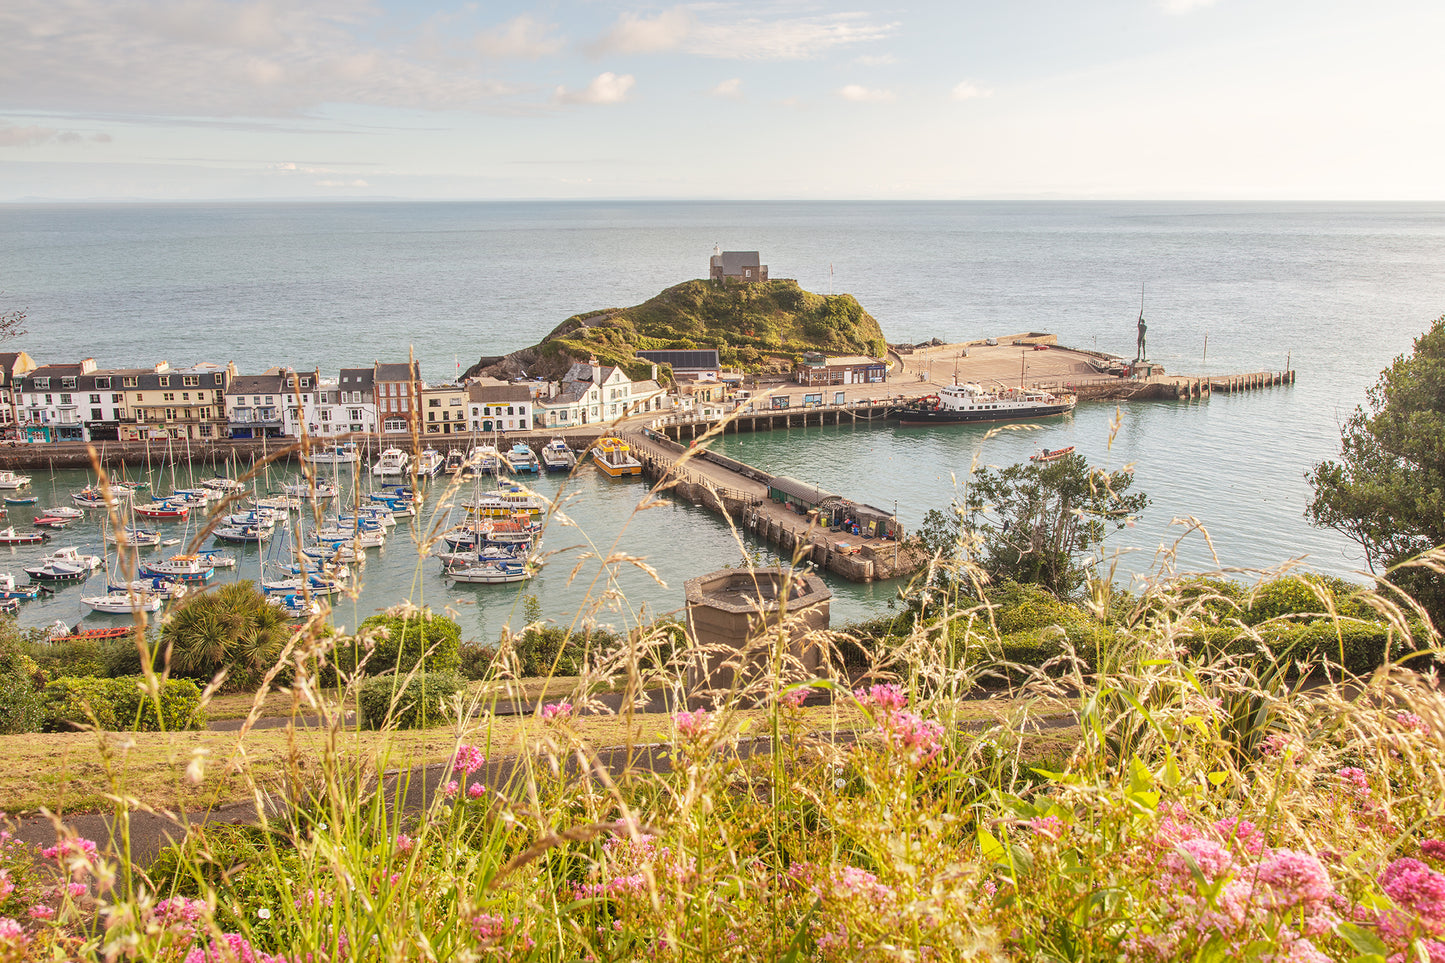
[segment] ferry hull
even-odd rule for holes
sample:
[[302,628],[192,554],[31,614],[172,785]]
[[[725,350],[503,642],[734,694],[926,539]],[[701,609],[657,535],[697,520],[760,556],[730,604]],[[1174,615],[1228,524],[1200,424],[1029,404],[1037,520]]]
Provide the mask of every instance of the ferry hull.
[[973,411],[897,409],[895,413],[901,427],[918,427],[942,425],[970,424],[1028,420],[1068,413],[1074,409],[1074,404],[1062,403],[1026,409]]

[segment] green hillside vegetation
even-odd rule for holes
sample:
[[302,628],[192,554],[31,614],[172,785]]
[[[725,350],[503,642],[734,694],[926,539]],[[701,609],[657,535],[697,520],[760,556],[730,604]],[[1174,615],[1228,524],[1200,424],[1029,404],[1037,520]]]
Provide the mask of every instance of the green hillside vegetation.
[[589,312],[568,318],[536,348],[542,358],[583,360],[595,356],[604,364],[621,365],[631,377],[650,377],[650,366],[636,362],[636,350],[718,348],[722,365],[755,372],[781,361],[791,365],[804,351],[881,356],[887,347],[878,323],[851,295],[822,296],[805,291],[793,280],[778,280],[748,285],[692,280],[670,287],[648,301],[634,307]]

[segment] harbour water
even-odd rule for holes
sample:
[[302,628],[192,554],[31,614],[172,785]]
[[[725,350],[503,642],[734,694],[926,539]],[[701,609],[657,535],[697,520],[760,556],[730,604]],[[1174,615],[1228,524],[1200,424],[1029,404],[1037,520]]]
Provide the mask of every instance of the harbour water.
[[[412,347],[428,380],[443,381],[478,358],[532,344],[572,313],[640,302],[675,282],[703,275],[712,247],[759,250],[773,277],[794,277],[808,290],[853,293],[895,342],[951,341],[1030,330],[1056,333],[1062,343],[1132,355],[1142,285],[1151,359],[1180,374],[1298,369],[1296,386],[1201,401],[1087,405],[1036,430],[817,428],[727,437],[720,446],[745,461],[886,507],[894,503],[907,526],[950,499],[972,463],[1008,464],[1041,447],[1073,445],[1100,466],[1132,466],[1153,503],[1137,525],[1118,534],[1120,579],[1157,568],[1157,550],[1184,533],[1172,520],[1192,515],[1206,525],[1219,559],[1196,533],[1178,546],[1183,569],[1271,567],[1300,556],[1307,567],[1347,575],[1364,564],[1350,541],[1304,522],[1309,466],[1337,452],[1340,426],[1384,367],[1445,309],[1445,204],[949,203],[642,203],[0,206],[0,310],[27,309],[31,333],[16,344],[41,362],[94,357],[102,367],[234,360],[244,374],[280,364],[323,369],[404,358]],[[626,605],[662,612],[680,606],[682,580],[740,558],[741,552],[719,520],[687,505],[633,513],[642,486],[587,476],[574,480],[568,511],[582,529],[548,529],[548,550],[592,541],[648,560],[669,584],[665,590],[634,566],[624,578]],[[455,605],[468,629],[483,638],[520,613],[519,592],[499,587],[448,591],[430,566],[418,578],[415,553],[387,550],[385,565],[367,565],[362,601],[338,619],[351,625],[379,605],[421,593],[432,606]],[[573,563],[558,558],[530,586],[549,617],[564,619],[579,605],[588,574],[567,582]],[[835,613],[846,619],[880,613],[895,587],[835,584]],[[49,603],[31,603],[23,618],[31,624],[78,616],[79,589],[67,589]],[[57,499],[84,481],[80,474],[43,480]]]

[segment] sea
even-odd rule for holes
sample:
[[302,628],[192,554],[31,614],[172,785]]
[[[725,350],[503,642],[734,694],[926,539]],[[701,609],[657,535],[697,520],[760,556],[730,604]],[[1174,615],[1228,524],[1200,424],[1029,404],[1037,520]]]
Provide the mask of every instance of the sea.
[[[1140,310],[1148,322],[1148,357],[1172,373],[1203,375],[1293,369],[1295,385],[1200,400],[1082,404],[1071,416],[1013,428],[814,427],[725,437],[714,446],[750,463],[896,512],[909,528],[958,497],[972,469],[1016,463],[1041,447],[1073,446],[1098,467],[1130,470],[1150,505],[1132,525],[1111,533],[1097,565],[1123,586],[1171,572],[1222,571],[1247,582],[1291,566],[1363,581],[1363,555],[1348,538],[1306,523],[1309,468],[1338,454],[1340,429],[1386,366],[1445,311],[1445,203],[1146,202],[1041,200],[956,202],[447,202],[0,205],[0,311],[25,310],[29,333],[10,344],[43,363],[95,358],[101,368],[232,361],[245,374],[280,365],[323,370],[417,357],[425,380],[448,381],[478,359],[534,344],[573,313],[640,303],[674,283],[705,276],[712,249],[758,250],[774,278],[795,278],[809,291],[857,296],[893,343],[950,342],[1029,331],[1055,333],[1060,343],[1133,357]],[[643,483],[584,474],[535,482],[564,506],[543,538],[548,564],[525,586],[451,586],[416,549],[423,532],[400,532],[360,570],[360,594],[337,603],[336,622],[350,627],[378,609],[405,600],[454,613],[468,637],[489,640],[523,619],[528,594],[557,623],[589,618],[619,628],[681,609],[686,578],[772,556],[702,510],[650,501]],[[834,624],[889,614],[899,584],[856,585],[829,577]],[[22,608],[22,623],[113,624],[114,617],[89,615],[78,599],[100,587],[96,579]],[[42,506],[62,503],[88,480],[81,472],[39,472],[33,484]],[[280,552],[250,547],[228,578],[258,578]],[[100,551],[100,530],[90,519],[54,540]],[[192,480],[173,457],[147,476],[162,489]],[[0,547],[0,568],[20,572],[40,551]],[[258,489],[286,480],[277,473],[258,479]],[[25,509],[14,506],[10,518],[26,528]]]

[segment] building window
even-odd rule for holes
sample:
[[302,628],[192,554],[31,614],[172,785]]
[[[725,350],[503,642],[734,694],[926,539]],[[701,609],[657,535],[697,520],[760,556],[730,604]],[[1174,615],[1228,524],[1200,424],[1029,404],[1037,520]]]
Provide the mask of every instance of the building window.
[[45,390],[49,389],[49,377],[39,377],[33,379],[33,388],[41,390]]
[[165,401],[175,401],[175,396],[173,392],[164,392],[162,400]]
[[74,377],[61,377],[61,388],[72,389],[77,388],[77,379]]
[[91,408],[91,421],[101,421],[103,416],[102,410],[98,408]]
[[97,377],[95,381],[95,387],[98,389],[109,389],[111,386],[111,379],[108,377]]
[[62,393],[60,396],[60,405],[68,405],[72,404],[72,395],[68,393]]
[[199,376],[195,375],[189,376],[182,376],[182,386],[199,386]]
[[138,379],[135,377],[123,377],[123,387],[138,387]]
[[407,430],[407,423],[405,419],[387,419],[384,423],[384,430],[388,432],[400,432]]
[[199,426],[199,437],[212,437],[213,426],[209,424],[203,424]]
[[101,401],[101,395],[93,393],[89,395],[89,400],[91,404],[99,404]]
[[362,411],[359,409],[348,409],[348,417],[354,422],[359,422],[362,418]]
[[163,376],[159,378],[159,387],[168,387],[171,379],[167,376]]
[[113,404],[120,404],[123,400],[123,395],[116,393],[112,393],[111,398]]

